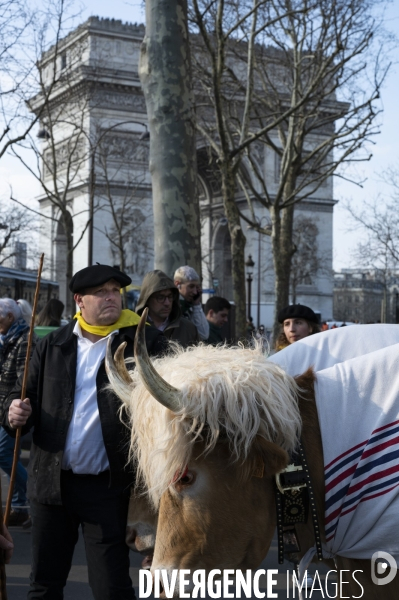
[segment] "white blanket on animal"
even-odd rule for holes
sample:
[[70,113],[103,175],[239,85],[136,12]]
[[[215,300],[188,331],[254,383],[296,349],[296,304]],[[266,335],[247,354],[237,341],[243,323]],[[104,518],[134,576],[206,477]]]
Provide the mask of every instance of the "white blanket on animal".
[[[321,431],[324,457],[326,492],[325,522],[327,543],[326,548],[331,555],[370,559],[373,553],[379,550],[387,551],[399,561],[399,326],[378,324],[345,327],[310,336],[290,346],[268,359],[280,365],[291,375],[301,374],[311,365],[317,373],[316,401]],[[311,552],[303,561],[304,569]]]
[[270,357],[269,360],[281,366],[288,373],[293,376],[303,373],[311,366],[317,371],[331,367],[338,363],[360,356],[391,345],[399,343],[399,325],[385,324],[367,324],[365,325],[353,325],[335,329],[309,336],[292,344],[286,348]]
[[339,364],[317,373],[316,391],[316,401],[322,438],[325,470],[326,498],[325,520],[327,548],[334,555],[356,558],[370,558],[375,551],[382,550],[388,552],[399,561],[399,343]]

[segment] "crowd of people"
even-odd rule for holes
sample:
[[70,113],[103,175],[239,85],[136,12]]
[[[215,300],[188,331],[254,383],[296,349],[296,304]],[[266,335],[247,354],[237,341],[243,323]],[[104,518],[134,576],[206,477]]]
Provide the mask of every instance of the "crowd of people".
[[[124,358],[132,358],[136,329],[144,308],[148,309],[147,321],[151,326],[145,329],[147,348],[150,355],[159,356],[166,351],[170,340],[185,347],[202,342],[216,345],[226,341],[222,331],[229,319],[232,304],[224,298],[213,296],[202,306],[201,278],[192,267],[182,266],[170,277],[158,269],[145,274],[135,312],[123,308],[121,290],[131,283],[130,277],[116,268],[99,264],[77,271],[69,283],[78,311],[72,321],[60,328],[64,305],[58,299],[51,299],[34,320],[34,327],[54,329],[41,340],[33,333],[26,397],[21,398],[22,378],[27,351],[32,309],[25,300],[0,299],[0,402],[2,425],[0,429],[0,467],[10,476],[16,431],[20,427],[22,435],[33,431],[28,473],[19,460],[9,523],[32,528],[32,550],[31,583],[28,595],[29,600],[62,598],[80,528],[84,536],[90,586],[96,600],[130,600],[136,597],[129,574],[129,549],[124,540],[130,489],[135,477],[133,467],[128,468],[128,431],[122,422],[118,397],[106,388],[107,380],[104,363],[107,342],[111,338],[113,352],[125,341]],[[320,330],[316,316],[310,307],[292,304],[277,314],[283,329],[276,345],[278,350]],[[12,540],[5,528],[0,544],[8,552],[7,561],[12,551]],[[258,328],[253,337],[263,338],[265,332]]]

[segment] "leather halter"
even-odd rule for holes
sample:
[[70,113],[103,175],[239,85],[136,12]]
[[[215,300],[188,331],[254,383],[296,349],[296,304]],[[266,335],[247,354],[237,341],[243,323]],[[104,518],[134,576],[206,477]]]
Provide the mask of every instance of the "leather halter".
[[323,561],[323,553],[314,494],[309,471],[302,443],[300,443],[296,453],[291,458],[290,464],[282,471],[275,475],[275,493],[277,516],[278,552],[279,564],[283,564],[285,556],[288,560],[293,560],[292,555],[301,551],[295,529],[295,523],[307,523],[310,508],[314,531],[318,561]]

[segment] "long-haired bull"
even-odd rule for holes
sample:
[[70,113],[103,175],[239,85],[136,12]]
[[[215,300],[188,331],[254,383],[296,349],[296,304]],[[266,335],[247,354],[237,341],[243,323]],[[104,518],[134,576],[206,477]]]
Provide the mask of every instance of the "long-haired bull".
[[[159,513],[152,569],[256,569],[267,554],[276,525],[275,476],[285,468],[301,439],[312,480],[322,543],[328,542],[323,519],[326,506],[326,491],[322,441],[314,388],[329,384],[330,370],[319,373],[317,383],[312,369],[294,380],[278,366],[268,361],[259,349],[199,346],[183,350],[176,347],[172,354],[151,363],[146,353],[145,344],[139,336],[136,349],[136,370],[128,373],[122,358],[123,349],[117,354],[115,367],[109,352],[107,358],[110,383],[125,404],[131,428],[131,458],[138,468],[138,488],[145,493],[152,508]],[[336,554],[335,561],[337,570],[358,570],[357,579],[365,589],[364,598],[391,600],[398,597],[399,587],[395,580],[386,586],[373,585],[370,575],[370,558],[345,551],[345,555]],[[302,555],[316,543],[310,516],[305,524],[296,526]],[[387,546],[394,555],[399,553],[397,537],[398,516],[392,526]],[[342,586],[342,597],[359,594],[359,585],[352,589],[350,584]],[[341,430],[338,422],[331,422],[335,437],[339,438]],[[388,367],[394,372],[395,363]],[[141,337],[145,318],[143,314]]]

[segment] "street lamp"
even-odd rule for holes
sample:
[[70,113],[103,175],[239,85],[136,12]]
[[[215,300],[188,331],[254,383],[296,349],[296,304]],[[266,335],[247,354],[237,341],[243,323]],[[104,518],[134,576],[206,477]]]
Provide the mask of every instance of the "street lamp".
[[252,272],[248,269],[252,269],[255,265],[251,255],[249,255],[247,261],[246,260],[245,265],[247,268],[247,277],[246,282],[247,280],[248,298],[248,319],[250,322],[251,316],[251,285],[253,280],[252,276]]
[[44,128],[43,128],[38,131],[37,136],[38,139],[42,139],[46,140],[50,139],[51,136],[48,131]]
[[139,139],[141,141],[148,141],[150,138],[150,133],[146,124],[144,123],[140,123],[135,121],[133,122],[141,125],[145,127],[145,131],[140,134]]

